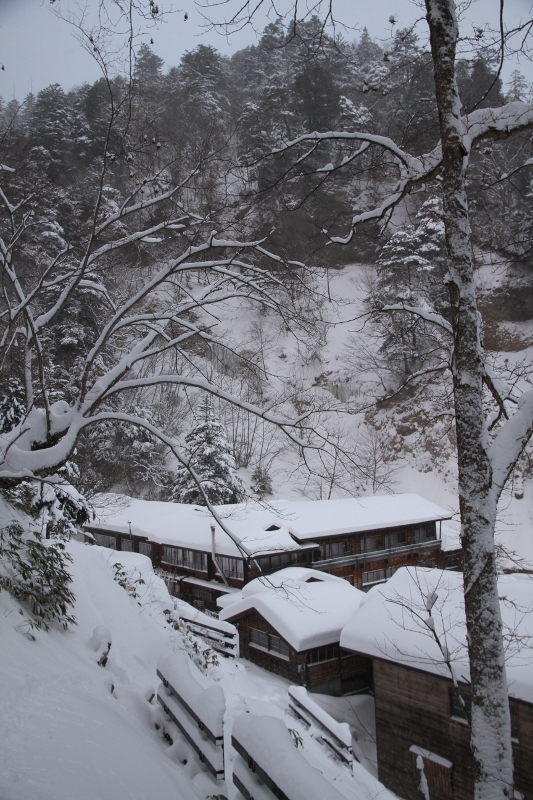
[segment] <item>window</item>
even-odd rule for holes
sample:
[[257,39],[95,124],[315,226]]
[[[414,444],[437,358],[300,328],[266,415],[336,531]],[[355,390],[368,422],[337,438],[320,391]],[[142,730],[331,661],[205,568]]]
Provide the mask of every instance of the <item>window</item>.
[[139,553],[149,557],[150,558],[152,558],[152,544],[148,542],[139,542]]
[[[451,715],[454,719],[463,721],[469,725],[471,714],[471,695],[467,692],[453,690],[451,693]],[[511,733],[512,740],[518,741],[519,737],[518,712],[518,708],[510,703]]]
[[216,556],[217,560],[226,577],[234,578],[240,580],[244,580],[244,563],[242,559],[222,556]]
[[436,532],[435,523],[430,523],[432,524],[423,525],[415,527],[414,531],[415,535],[415,542],[418,543],[434,539],[436,539]]
[[322,546],[322,557],[325,559],[340,557],[350,553],[350,540],[346,540],[344,541],[340,541],[328,543]]
[[107,534],[94,533],[95,538],[97,543],[101,546],[107,547],[109,548],[116,549],[117,545],[117,540],[115,536],[105,535]]
[[262,631],[255,629],[250,629],[250,643],[267,650],[269,649],[269,638],[268,634]]
[[[262,557],[254,559],[257,563],[262,572],[265,572],[269,570],[270,566],[270,559],[267,555],[267,557]],[[252,566],[253,568],[253,564],[252,562]]]
[[387,568],[378,569],[365,572],[362,575],[362,583],[363,585],[375,583],[386,580],[391,577],[396,571],[397,567],[389,567]]
[[511,734],[512,740],[519,742],[519,734],[518,713],[518,709],[515,705],[510,705],[511,730]]
[[168,546],[162,546],[162,561],[168,564],[184,567],[192,570],[204,572],[208,572],[207,554],[192,550]]
[[471,714],[471,697],[469,693],[456,690],[451,691],[451,715],[452,717],[469,723]]
[[317,648],[308,653],[308,664],[315,664],[327,661],[337,660],[339,656],[339,647],[336,643],[331,645]]
[[385,549],[399,547],[406,543],[407,539],[406,531],[404,529],[392,532],[385,534]]
[[[311,559],[313,554],[309,551],[291,551],[267,556],[260,556],[254,559],[263,573],[267,573],[270,571],[276,570],[300,563],[307,564]],[[252,560],[252,571],[256,566]]]
[[289,657],[289,646],[284,640],[279,637],[274,635],[270,635],[270,651],[278,653],[288,659]]
[[278,657],[289,660],[290,656],[290,651],[288,643],[279,636],[251,628],[250,631],[250,646],[267,651]]
[[361,541],[361,546],[362,552],[369,552],[380,549],[383,549],[383,544],[382,537],[378,535],[364,536]]
[[133,543],[131,539],[126,538],[122,538],[121,541],[121,549],[122,551],[133,552]]

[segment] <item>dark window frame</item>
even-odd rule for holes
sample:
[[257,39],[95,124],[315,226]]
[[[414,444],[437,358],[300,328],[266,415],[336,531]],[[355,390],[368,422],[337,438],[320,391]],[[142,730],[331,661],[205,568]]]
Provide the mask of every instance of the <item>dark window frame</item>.
[[290,661],[290,645],[283,638],[276,634],[272,634],[258,629],[249,627],[249,646],[256,649],[266,652],[276,657],[286,661]]

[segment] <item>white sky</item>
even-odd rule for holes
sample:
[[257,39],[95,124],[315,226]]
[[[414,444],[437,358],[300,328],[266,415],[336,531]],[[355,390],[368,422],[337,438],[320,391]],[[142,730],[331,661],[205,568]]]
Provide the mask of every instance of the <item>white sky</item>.
[[[56,19],[50,9],[50,0],[0,0],[0,64],[4,64],[4,70],[0,71],[0,94],[6,101],[14,97],[20,100],[31,90],[36,92],[55,82],[68,89],[85,81],[92,82],[99,77],[98,67],[89,55],[81,49],[67,24]],[[164,59],[166,67],[177,65],[182,54],[202,43],[211,44],[227,55],[257,40],[251,28],[231,37],[229,41],[215,32],[202,32],[200,16],[192,0],[176,0],[181,10],[159,29],[153,32],[154,51]],[[409,0],[358,0],[334,0],[337,17],[350,26],[359,30],[366,26],[373,37],[384,41],[390,37],[391,28],[387,21],[392,14],[397,18],[399,27],[405,27],[423,15],[422,9]],[[500,0],[475,0],[468,14],[478,24],[487,21],[496,24]],[[506,0],[506,11],[508,24],[528,17],[533,0]],[[533,65],[523,61],[517,67],[533,82]],[[343,33],[348,40],[358,36],[355,30],[347,30]],[[504,81],[517,65],[513,64],[505,68]],[[423,21],[419,26],[420,36],[425,35],[426,29]],[[88,7],[95,7],[97,0],[87,0]],[[184,10],[190,16],[186,23],[183,19]],[[257,27],[262,28],[265,21],[264,17]],[[159,0],[159,6],[164,7],[165,0]]]

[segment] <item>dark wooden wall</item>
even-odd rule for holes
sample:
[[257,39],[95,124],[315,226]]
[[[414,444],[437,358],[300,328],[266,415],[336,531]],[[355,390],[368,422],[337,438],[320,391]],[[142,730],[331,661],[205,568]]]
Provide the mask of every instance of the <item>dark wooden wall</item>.
[[289,646],[289,661],[259,649],[250,645],[250,629],[255,629],[277,636],[281,635],[259,614],[254,610],[248,614],[236,620],[231,620],[236,626],[239,632],[240,656],[271,672],[280,675],[294,683],[303,685],[305,681],[305,673],[298,671],[299,656],[293,648]]
[[312,654],[317,654],[317,649],[298,652],[289,646],[289,661],[250,645],[250,629],[253,628],[277,636],[281,635],[257,611],[253,611],[233,621],[239,630],[240,656],[249,660],[261,667],[284,677],[293,683],[304,686],[310,691],[339,696],[346,692],[367,691],[371,688],[372,678],[372,663],[370,659],[352,653],[347,657],[341,657],[341,651],[337,644],[335,648],[338,653],[337,657],[310,664]]
[[[374,660],[373,668],[376,716],[378,767],[378,778],[390,789],[400,797],[410,800],[422,800],[419,788],[419,773],[416,767],[416,757],[409,749],[413,745],[426,749],[453,763],[451,772],[430,762],[426,770],[431,800],[470,800],[474,797],[473,762],[470,750],[470,729],[468,724],[451,718],[451,701],[452,681],[386,661]],[[525,800],[533,800],[533,705],[511,699],[518,718],[519,741],[513,745],[515,766],[515,788],[524,795]]]

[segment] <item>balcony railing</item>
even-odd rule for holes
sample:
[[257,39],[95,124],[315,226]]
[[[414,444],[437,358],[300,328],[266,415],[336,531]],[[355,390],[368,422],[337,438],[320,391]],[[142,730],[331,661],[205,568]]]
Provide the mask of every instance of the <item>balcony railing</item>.
[[316,561],[312,562],[310,566],[314,569],[323,570],[335,569],[342,567],[362,564],[410,555],[416,553],[424,552],[441,549],[441,539],[432,539],[423,542],[400,546],[391,548],[374,550],[358,554],[351,554],[339,557]]

